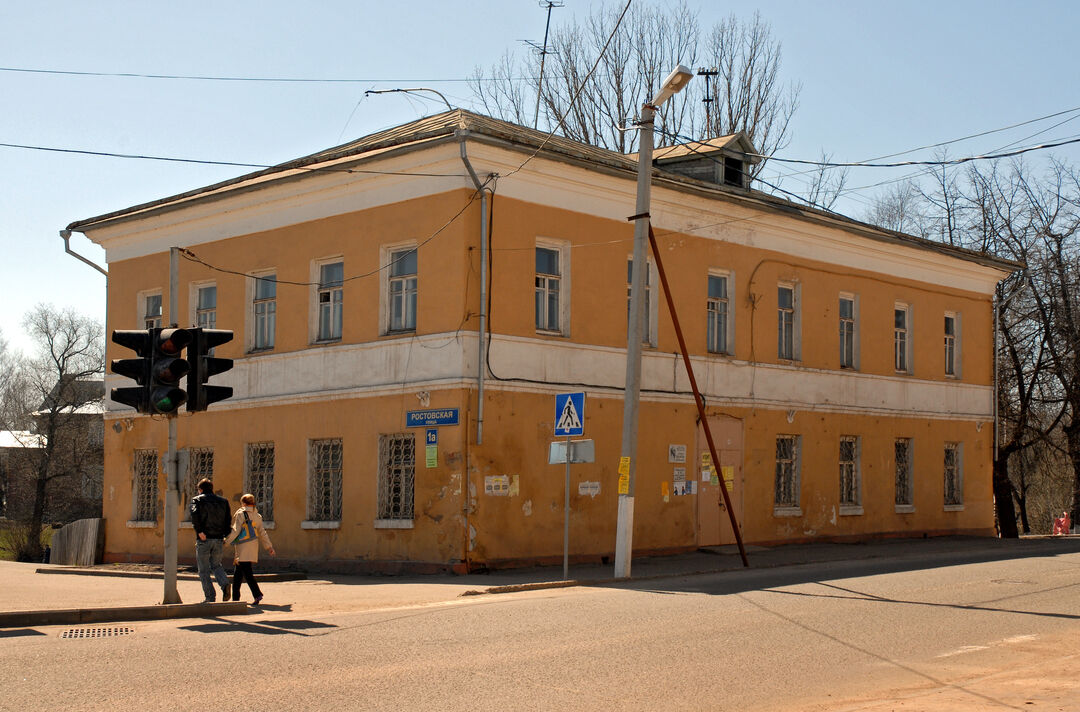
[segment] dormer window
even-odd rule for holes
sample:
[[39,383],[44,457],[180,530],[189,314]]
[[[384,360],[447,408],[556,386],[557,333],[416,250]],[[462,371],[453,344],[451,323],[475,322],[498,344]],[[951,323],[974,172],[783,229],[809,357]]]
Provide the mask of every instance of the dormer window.
[[723,184],[739,187],[745,187],[745,181],[744,177],[745,173],[744,164],[740,158],[731,156],[725,156],[723,170]]

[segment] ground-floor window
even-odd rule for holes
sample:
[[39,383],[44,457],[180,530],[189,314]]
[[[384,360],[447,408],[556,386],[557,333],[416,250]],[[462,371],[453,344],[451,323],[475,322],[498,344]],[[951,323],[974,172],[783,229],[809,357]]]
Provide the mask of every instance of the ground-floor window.
[[962,478],[962,452],[960,443],[950,442],[945,444],[944,451],[944,504],[948,507],[959,506],[963,505]]
[[158,455],[156,450],[135,450],[133,461],[133,480],[134,486],[133,521],[142,522],[156,522],[158,491]]
[[912,464],[912,442],[910,438],[897,438],[894,442],[895,476],[895,506],[900,507],[913,507]]
[[307,518],[309,521],[324,522],[340,521],[342,509],[342,439],[337,439],[309,440],[309,462]]
[[213,479],[214,471],[213,465],[214,457],[214,449],[208,447],[188,448],[189,456],[187,474],[184,480],[181,494],[182,514],[182,521],[189,522],[191,514],[189,503],[196,494],[198,482],[204,479]]
[[839,451],[840,506],[845,507],[858,507],[861,503],[858,458],[858,438],[854,436],[844,436],[840,438]]
[[396,433],[379,435],[378,510],[377,519],[382,520],[413,520],[415,461],[415,442],[413,433]]
[[257,509],[265,522],[274,522],[273,498],[275,458],[275,447],[273,442],[248,443],[244,484],[244,491],[254,496]]
[[778,435],[776,441],[775,507],[790,508],[799,507],[798,436],[790,435]]

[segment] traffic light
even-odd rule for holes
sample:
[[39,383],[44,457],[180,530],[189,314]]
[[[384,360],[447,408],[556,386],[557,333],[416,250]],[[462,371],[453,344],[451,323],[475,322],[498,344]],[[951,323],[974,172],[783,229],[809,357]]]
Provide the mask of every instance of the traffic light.
[[234,394],[231,387],[213,385],[206,383],[210,377],[230,370],[233,366],[233,359],[218,358],[211,355],[212,348],[233,340],[233,332],[229,330],[202,328],[190,329],[192,338],[188,351],[190,370],[187,379],[188,399],[186,409],[192,412],[205,411],[210,404],[229,398]]
[[148,406],[147,412],[153,414],[174,414],[188,398],[187,393],[179,387],[179,380],[187,374],[191,368],[189,362],[183,358],[183,351],[192,340],[192,332],[181,328],[156,328],[151,330],[153,349],[149,383],[147,388]]
[[111,361],[111,369],[113,373],[131,378],[137,383],[138,387],[111,388],[110,397],[113,401],[133,407],[140,413],[148,413],[147,385],[150,380],[151,355],[153,350],[151,332],[147,330],[113,330],[111,338],[113,342],[134,351],[139,358],[115,359]]

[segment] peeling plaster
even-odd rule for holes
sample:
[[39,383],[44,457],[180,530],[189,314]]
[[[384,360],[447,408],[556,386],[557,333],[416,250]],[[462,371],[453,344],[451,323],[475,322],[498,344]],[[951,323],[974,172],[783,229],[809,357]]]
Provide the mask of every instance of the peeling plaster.
[[532,516],[532,500],[526,500],[522,506],[522,510],[525,516]]
[[461,479],[462,475],[459,471],[451,474],[450,479],[451,485],[457,485],[452,493],[456,496],[460,496],[462,492],[461,483]]
[[476,528],[470,524],[469,529],[469,550],[471,551],[475,550],[475,547],[477,532]]
[[830,516],[829,521],[834,527],[837,523],[837,517],[836,508],[832,507],[830,511]]

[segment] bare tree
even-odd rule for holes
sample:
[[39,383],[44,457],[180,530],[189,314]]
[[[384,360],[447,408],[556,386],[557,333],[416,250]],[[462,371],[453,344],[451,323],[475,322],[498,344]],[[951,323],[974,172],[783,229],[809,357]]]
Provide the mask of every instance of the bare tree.
[[[478,68],[471,79],[473,92],[487,114],[518,123],[531,124],[534,100],[539,96],[540,129],[557,131],[576,140],[625,153],[636,151],[637,132],[622,130],[635,118],[643,102],[650,100],[667,74],[679,63],[692,67],[702,64],[715,69],[717,75],[699,79],[663,105],[656,122],[656,144],[662,146],[744,131],[762,155],[771,155],[788,144],[791,119],[797,108],[801,86],[782,82],[780,71],[782,55],[780,43],[772,36],[771,27],[756,13],[748,23],[738,20],[734,15],[712,27],[702,42],[698,16],[684,1],[668,6],[633,5],[615,31],[623,5],[604,4],[583,21],[553,28],[547,54],[544,85],[539,87],[539,55],[505,55],[487,73]],[[764,160],[753,167],[755,177],[766,164]],[[599,56],[600,62],[592,76],[585,78]]]
[[103,329],[100,323],[69,310],[59,310],[47,305],[38,305],[25,316],[24,326],[36,346],[33,354],[20,360],[5,396],[4,410],[9,423],[32,423],[32,432],[25,435],[23,459],[28,507],[22,518],[27,534],[22,558],[39,559],[41,554],[40,532],[47,513],[70,498],[80,496],[83,470],[97,465],[89,460],[100,457],[100,448],[87,431],[87,419],[80,416],[87,407],[100,402],[103,394],[102,380],[104,355]]
[[872,206],[863,216],[863,220],[886,229],[918,236],[925,236],[924,228],[925,218],[923,212],[924,207],[919,189],[911,179],[892,184],[874,200]]

